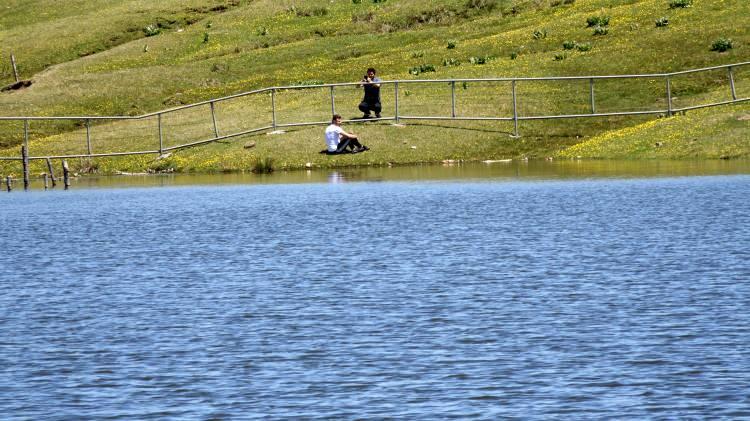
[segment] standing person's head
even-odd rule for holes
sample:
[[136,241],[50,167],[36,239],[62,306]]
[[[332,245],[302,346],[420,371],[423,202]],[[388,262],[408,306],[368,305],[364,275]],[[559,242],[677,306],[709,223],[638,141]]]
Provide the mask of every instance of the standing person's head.
[[367,69],[367,76],[372,79],[375,75],[376,74],[376,70],[373,68],[371,67]]
[[331,123],[337,125],[337,126],[341,124],[342,116],[338,114],[333,114],[332,118]]

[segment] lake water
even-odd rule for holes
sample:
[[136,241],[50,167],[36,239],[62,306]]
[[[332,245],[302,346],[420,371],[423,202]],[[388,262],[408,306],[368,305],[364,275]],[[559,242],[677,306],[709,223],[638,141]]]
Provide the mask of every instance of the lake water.
[[749,418],[750,410],[750,165],[733,163],[613,163],[521,164],[302,172],[277,176],[147,177],[78,180],[71,190],[0,193],[0,411],[4,420],[133,419],[270,419],[617,418]]

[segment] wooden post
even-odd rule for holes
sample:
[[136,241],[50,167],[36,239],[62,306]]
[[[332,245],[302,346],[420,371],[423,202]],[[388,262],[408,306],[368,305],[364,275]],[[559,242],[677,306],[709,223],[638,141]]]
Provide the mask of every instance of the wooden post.
[[15,79],[15,82],[19,82],[20,80],[19,78],[14,54],[11,54],[11,61],[14,75]]
[[667,115],[671,117],[673,115],[672,106],[671,82],[669,76],[666,76],[666,89],[667,111]]
[[29,167],[28,150],[26,145],[23,145],[21,149],[23,168],[23,172],[24,190],[28,190],[30,182],[29,181]]
[[43,173],[42,176],[43,176],[44,188],[46,190],[48,190],[48,177],[47,173]]
[[63,168],[64,187],[66,191],[68,189],[70,185],[69,174],[69,169],[68,164],[66,160],[63,160],[62,164]]
[[512,91],[513,113],[514,128],[514,132],[512,137],[519,137],[518,124],[518,112],[517,101],[516,84],[516,80],[512,80],[511,87]]
[[6,180],[7,191],[10,192],[12,191],[12,177],[7,175]]
[[451,81],[451,104],[452,118],[456,118],[456,96],[455,85],[455,81]]
[[219,138],[219,133],[216,119],[215,110],[215,106],[214,102],[210,102],[210,108],[213,126],[213,127],[215,138]]
[[54,171],[51,160],[48,158],[46,158],[46,161],[51,181],[53,189],[55,186],[56,188],[56,178],[54,174]]

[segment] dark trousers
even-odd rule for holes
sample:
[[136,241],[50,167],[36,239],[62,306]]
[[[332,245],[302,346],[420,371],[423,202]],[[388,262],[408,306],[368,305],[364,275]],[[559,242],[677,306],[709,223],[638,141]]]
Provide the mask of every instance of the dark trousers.
[[365,114],[369,114],[374,111],[376,114],[380,114],[381,110],[381,103],[378,101],[374,102],[362,101],[359,105],[359,109]]
[[[362,146],[356,137],[346,138],[340,140],[337,147],[336,151],[326,151],[326,154],[331,155],[347,153],[353,151],[358,148],[361,148]],[[346,149],[349,148],[349,151]]]

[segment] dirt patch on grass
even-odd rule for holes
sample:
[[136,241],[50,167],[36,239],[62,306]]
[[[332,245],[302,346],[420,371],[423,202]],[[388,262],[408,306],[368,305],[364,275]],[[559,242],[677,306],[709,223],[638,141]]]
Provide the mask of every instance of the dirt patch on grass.
[[22,80],[9,85],[8,85],[0,89],[0,91],[4,92],[9,91],[13,91],[23,89],[28,87],[32,85],[34,81],[30,80]]

